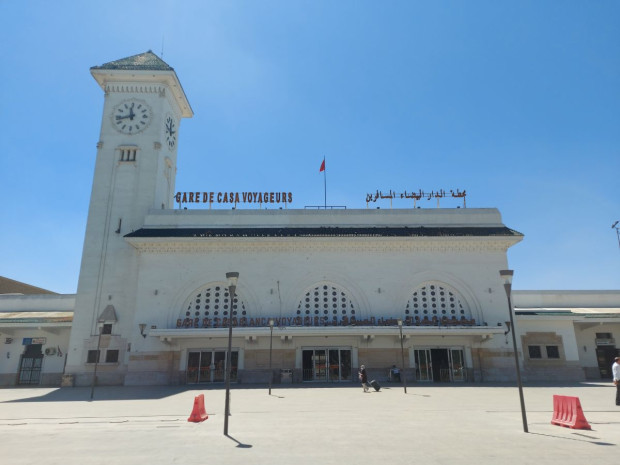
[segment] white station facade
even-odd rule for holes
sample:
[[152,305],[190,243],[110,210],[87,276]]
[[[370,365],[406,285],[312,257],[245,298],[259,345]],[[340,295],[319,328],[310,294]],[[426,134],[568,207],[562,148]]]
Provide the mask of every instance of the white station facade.
[[[89,385],[94,381],[103,385],[223,383],[226,363],[231,362],[234,383],[356,382],[358,365],[365,364],[370,376],[384,381],[393,365],[402,368],[407,382],[469,382],[515,380],[508,301],[499,271],[508,268],[507,251],[524,236],[503,224],[499,211],[493,208],[291,209],[294,192],[176,192],[175,187],[179,125],[194,114],[175,71],[151,51],[91,68],[91,73],[104,93],[103,114],[78,287],[76,296],[0,294],[0,336],[7,356],[0,354],[0,384]],[[579,380],[607,378],[606,364],[617,352],[614,339],[620,336],[620,291],[517,291],[513,292],[518,349],[526,380],[547,379]],[[229,272],[240,273],[236,292],[231,302],[225,275]],[[231,312],[233,327],[231,360],[226,360]],[[175,208],[176,200],[182,204],[202,203],[205,208]]]

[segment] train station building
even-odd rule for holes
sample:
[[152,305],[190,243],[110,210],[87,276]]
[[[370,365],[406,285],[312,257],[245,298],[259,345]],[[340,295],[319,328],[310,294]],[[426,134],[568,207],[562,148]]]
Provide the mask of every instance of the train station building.
[[[550,379],[574,380],[606,378],[620,333],[620,291],[513,291],[515,327],[510,324],[509,303],[499,271],[509,268],[507,253],[524,235],[504,224],[497,208],[292,209],[295,192],[178,192],[175,188],[178,128],[182,120],[194,114],[175,71],[151,51],[91,68],[91,73],[104,95],[101,128],[77,294],[73,295],[36,294],[20,283],[8,282],[0,298],[0,375],[0,384],[90,385],[96,375],[97,384],[118,385],[223,383],[228,354],[229,330],[232,320],[231,364],[234,383],[268,383],[357,382],[357,368],[364,363],[371,377],[386,381],[393,366],[399,367],[408,382],[474,382],[514,380],[515,370],[510,331],[516,331],[525,380]],[[231,296],[226,274],[239,273],[235,294]]]

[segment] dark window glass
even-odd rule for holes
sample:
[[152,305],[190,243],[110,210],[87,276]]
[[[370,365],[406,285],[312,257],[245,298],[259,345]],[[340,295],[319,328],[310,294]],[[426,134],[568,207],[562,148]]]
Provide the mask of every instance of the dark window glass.
[[87,363],[97,363],[99,360],[99,351],[97,350],[89,350],[88,352],[87,359]]
[[102,329],[101,334],[106,335],[112,334],[112,324],[104,324],[102,327]]
[[541,349],[541,347],[536,345],[530,345],[529,347],[528,345],[529,357],[531,359],[538,359],[542,358]]
[[546,348],[547,358],[554,359],[558,359],[560,358],[559,351],[559,347],[555,345],[547,345]]
[[108,363],[116,363],[118,362],[119,354],[119,350],[107,350],[106,353],[106,358],[105,362]]

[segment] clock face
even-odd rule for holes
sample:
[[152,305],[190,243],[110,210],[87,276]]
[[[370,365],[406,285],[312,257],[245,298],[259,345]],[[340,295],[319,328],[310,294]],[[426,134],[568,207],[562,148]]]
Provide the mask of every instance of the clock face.
[[164,129],[166,141],[167,145],[168,145],[169,149],[173,149],[176,143],[177,130],[175,120],[171,115],[167,115],[165,121],[165,125]]
[[112,119],[113,126],[120,132],[126,134],[135,134],[141,132],[149,125],[151,117],[151,111],[146,102],[136,99],[128,99],[115,106],[113,110]]

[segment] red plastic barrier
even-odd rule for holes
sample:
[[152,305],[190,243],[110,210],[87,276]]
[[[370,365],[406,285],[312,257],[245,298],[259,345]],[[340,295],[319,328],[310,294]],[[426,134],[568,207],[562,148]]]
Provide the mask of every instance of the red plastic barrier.
[[204,394],[199,394],[201,395],[195,397],[193,408],[189,418],[188,417],[188,422],[200,422],[205,421],[208,417],[205,409],[204,402]]
[[553,400],[554,409],[551,424],[576,429],[583,429],[592,430],[584,415],[578,397],[554,395]]

